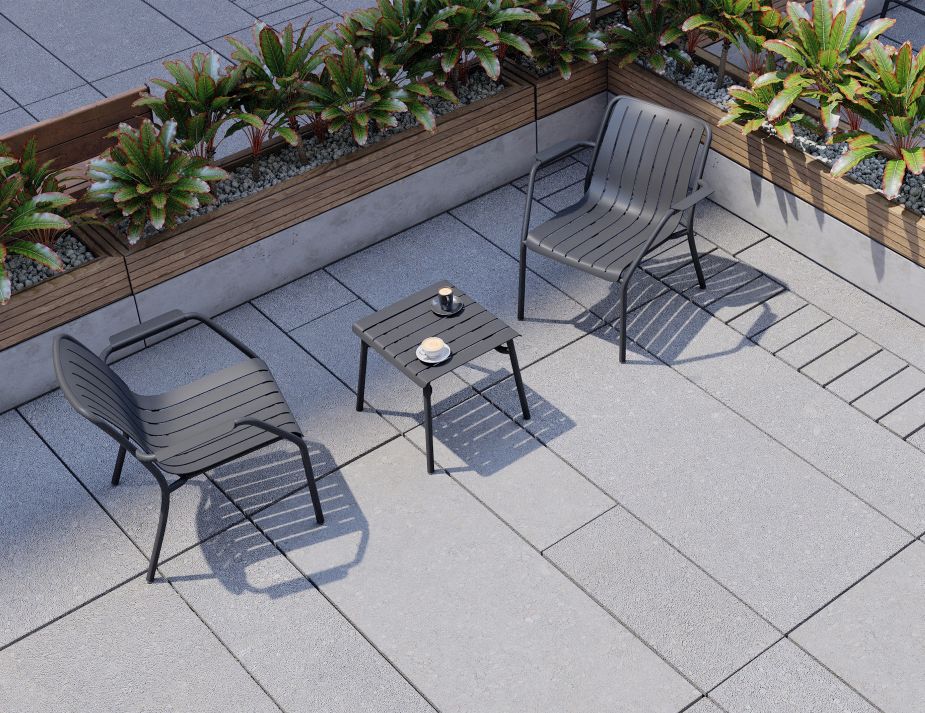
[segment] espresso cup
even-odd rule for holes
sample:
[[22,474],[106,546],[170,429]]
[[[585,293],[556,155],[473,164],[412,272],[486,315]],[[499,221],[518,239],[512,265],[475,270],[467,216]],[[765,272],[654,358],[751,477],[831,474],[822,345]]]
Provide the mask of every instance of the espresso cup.
[[421,344],[422,351],[428,358],[435,359],[441,355],[445,347],[445,343],[440,337],[428,337],[423,340]]
[[439,289],[438,293],[440,308],[444,311],[451,311],[453,307],[453,290],[449,287],[444,287]]

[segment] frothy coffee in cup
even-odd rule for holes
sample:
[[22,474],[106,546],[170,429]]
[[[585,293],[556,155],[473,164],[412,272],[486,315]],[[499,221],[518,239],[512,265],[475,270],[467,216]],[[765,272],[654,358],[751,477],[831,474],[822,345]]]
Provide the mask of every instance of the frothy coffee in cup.
[[444,340],[438,337],[428,337],[423,340],[421,344],[422,350],[427,357],[432,358],[439,357],[444,350],[445,344]]

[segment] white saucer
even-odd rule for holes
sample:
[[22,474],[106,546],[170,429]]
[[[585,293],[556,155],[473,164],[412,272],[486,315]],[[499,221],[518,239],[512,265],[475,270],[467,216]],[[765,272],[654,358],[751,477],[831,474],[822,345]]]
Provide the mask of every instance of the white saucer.
[[451,347],[446,343],[440,353],[436,358],[433,358],[426,356],[421,346],[417,347],[416,354],[417,358],[422,362],[427,364],[434,365],[445,362],[451,356]]

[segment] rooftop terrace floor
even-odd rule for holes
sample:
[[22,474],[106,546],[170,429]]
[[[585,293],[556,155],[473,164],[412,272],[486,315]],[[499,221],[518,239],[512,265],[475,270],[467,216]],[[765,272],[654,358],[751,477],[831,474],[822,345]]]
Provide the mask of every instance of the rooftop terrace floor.
[[[616,291],[602,281],[531,254],[526,321],[515,323],[516,254],[523,181],[514,182],[221,315],[219,321],[267,360],[309,441],[328,522],[316,527],[296,452],[286,446],[271,448],[195,480],[174,494],[159,576],[150,586],[142,578],[156,525],[157,484],[137,463],[128,463],[119,488],[109,484],[116,448],[54,392],[0,416],[4,485],[0,493],[0,709],[8,711],[579,711],[897,713],[920,710],[925,691],[925,329],[711,203],[697,217],[708,290],[699,291],[683,244],[651,256],[632,288],[628,364],[618,364]],[[533,419],[523,424],[506,357],[494,353],[434,383],[437,474],[425,472],[421,393],[399,372],[371,353],[365,412],[353,410],[359,346],[350,325],[365,314],[445,277],[523,332],[518,348]],[[183,383],[241,358],[213,334],[197,326],[118,362],[117,370],[138,391],[154,392]],[[585,166],[569,158],[550,168],[538,186],[535,221],[575,199]]]

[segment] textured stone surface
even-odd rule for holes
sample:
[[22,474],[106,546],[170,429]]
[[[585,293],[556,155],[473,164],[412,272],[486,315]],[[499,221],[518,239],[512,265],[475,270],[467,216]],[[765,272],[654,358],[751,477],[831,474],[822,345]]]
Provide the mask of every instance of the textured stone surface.
[[763,300],[753,308],[732,319],[724,319],[730,326],[746,336],[751,337],[767,329],[779,321],[783,320],[806,306],[806,302],[791,292],[786,291]]
[[[399,674],[253,525],[246,523],[230,529],[166,564],[164,569],[174,587],[270,695],[285,711],[326,711],[348,713],[367,710],[386,711],[432,711],[431,707]],[[325,497],[329,518],[338,518],[337,497]],[[333,495],[322,484],[322,493]]]
[[925,699],[925,544],[917,541],[858,584],[793,633],[793,639],[828,667],[885,711],[915,711]]
[[[762,275],[713,302],[706,305],[706,309],[719,320],[727,323],[767,302],[784,291],[783,287],[774,281]],[[762,310],[758,310],[753,317],[754,317]]]
[[[286,500],[258,515],[257,523],[386,656],[440,709],[555,710],[678,711],[697,697],[696,691],[635,637],[599,607],[449,477],[425,473],[420,452],[401,438],[350,465],[324,485],[329,487],[341,478],[353,496],[341,498],[343,509],[322,528],[304,529],[304,504]],[[369,538],[364,538],[358,522],[368,526]]]
[[903,361],[890,352],[881,351],[858,365],[827,385],[829,389],[849,402],[853,401],[881,384],[907,366]]
[[781,634],[625,510],[619,507],[603,515],[547,550],[545,554],[641,637],[705,690],[713,687],[777,640]]
[[[547,449],[531,435],[482,397],[477,396],[442,414],[434,423],[435,462],[541,551],[614,506],[614,501]],[[423,426],[408,433],[408,438],[422,450],[426,447]]]
[[817,662],[786,639],[776,645],[716,689],[709,696],[730,713],[778,713],[784,711],[812,711],[816,713],[875,713],[876,709]]
[[769,351],[775,353],[825,324],[830,318],[812,305],[807,306],[776,322],[763,331],[749,335],[755,342]]
[[837,320],[830,320],[777,352],[777,356],[792,366],[799,369],[834,349],[856,334],[853,330]]
[[[537,409],[526,427],[618,501],[782,630],[794,625],[899,548],[907,534],[669,367],[653,365],[650,357],[631,348],[626,365],[617,363],[616,345],[595,335],[564,349],[525,371],[524,377],[550,406]],[[507,381],[486,394],[510,413],[517,413]],[[719,368],[720,356],[696,361],[725,381],[729,367]],[[750,370],[751,386],[742,394],[760,403],[753,386],[759,371]],[[780,361],[774,360],[805,385],[824,393]],[[603,433],[619,447],[600,447]],[[672,325],[661,322],[659,331],[671,331]],[[907,475],[922,480],[920,491],[925,498],[925,478]],[[871,428],[880,428],[855,412]]]
[[0,536],[0,598],[3,614],[0,618],[0,647],[59,616],[141,571],[147,565],[139,552],[16,412],[11,411],[0,415],[0,438],[4,452],[0,506],[4,513]]
[[287,332],[328,313],[356,299],[354,295],[323,270],[319,270],[296,280],[253,300],[253,304],[279,327]]
[[765,233],[710,200],[699,202],[695,210],[695,230],[716,245],[734,255],[739,252],[762,240],[766,237]]
[[904,403],[882,418],[880,422],[902,438],[907,437],[921,428],[925,422],[925,391],[920,393]]
[[[0,18],[0,61],[5,69],[0,84],[4,92],[21,104],[27,104],[79,86],[85,82],[77,74],[28,35],[6,18]],[[29,12],[45,3],[7,3],[9,10],[18,7]]]
[[801,371],[818,383],[826,385],[842,376],[876,354],[879,350],[879,346],[862,335],[856,334],[846,341],[802,367]]
[[279,711],[276,705],[173,590],[164,583],[148,585],[139,577],[0,653],[0,708],[11,711],[34,711],[70,713],[74,711],[193,710],[210,713]]
[[854,406],[875,419],[881,418],[925,389],[925,374],[914,367],[909,366],[887,380],[853,402]]
[[183,0],[146,0],[148,4],[182,27],[200,41],[207,41],[224,36],[253,25],[254,17],[230,0],[210,0],[207,12],[202,7]]

